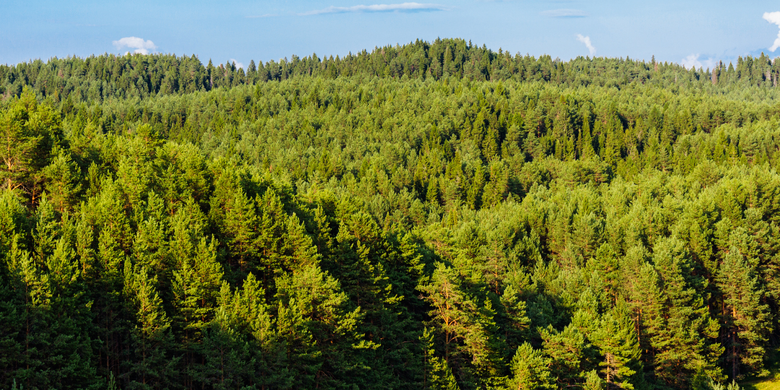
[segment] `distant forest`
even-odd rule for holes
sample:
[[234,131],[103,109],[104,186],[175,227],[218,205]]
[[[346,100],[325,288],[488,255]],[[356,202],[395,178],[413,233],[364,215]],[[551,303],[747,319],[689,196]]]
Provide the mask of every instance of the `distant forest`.
[[579,57],[569,61],[492,51],[457,38],[378,48],[339,58],[312,56],[249,64],[246,69],[171,55],[108,55],[0,65],[0,389],[737,389],[737,383],[776,375],[780,343],[780,63],[764,55],[700,70],[655,61]]

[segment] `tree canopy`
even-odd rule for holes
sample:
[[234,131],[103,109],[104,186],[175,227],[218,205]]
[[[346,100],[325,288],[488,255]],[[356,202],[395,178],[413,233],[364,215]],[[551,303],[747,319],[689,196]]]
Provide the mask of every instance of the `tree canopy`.
[[0,388],[225,388],[312,388],[467,389],[531,388],[720,389],[723,383],[766,375],[778,346],[780,298],[780,92],[776,87],[780,66],[764,55],[705,70],[627,59],[577,58],[567,62],[492,51],[456,38],[373,49],[339,58],[310,56],[247,66],[202,64],[196,56],[136,55],[56,59],[0,67],[0,363]]

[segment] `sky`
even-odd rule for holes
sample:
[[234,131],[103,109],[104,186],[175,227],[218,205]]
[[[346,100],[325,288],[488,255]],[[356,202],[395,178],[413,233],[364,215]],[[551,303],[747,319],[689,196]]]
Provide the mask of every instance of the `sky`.
[[735,61],[738,56],[767,54],[773,58],[780,55],[780,3],[761,0],[744,2],[716,0],[607,0],[417,0],[297,0],[144,1],[72,0],[0,0],[2,19],[0,26],[0,65],[56,57],[100,55],[104,53],[123,54],[127,52],[194,54],[203,62],[248,64],[250,60],[277,60],[294,55],[340,56],[387,45],[404,44],[419,39],[430,41],[440,38],[462,38],[480,46],[534,56],[547,54],[565,60],[581,56],[617,57],[650,60],[653,55],[657,60],[707,68],[719,61]]

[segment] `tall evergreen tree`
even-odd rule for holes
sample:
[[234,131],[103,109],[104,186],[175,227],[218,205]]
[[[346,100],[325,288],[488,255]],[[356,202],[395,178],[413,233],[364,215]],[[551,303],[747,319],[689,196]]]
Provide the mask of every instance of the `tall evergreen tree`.
[[49,155],[54,144],[62,136],[60,118],[53,108],[44,104],[39,104],[34,93],[31,89],[26,89],[19,98],[15,98],[0,118],[0,159],[3,163],[0,167],[0,180],[4,189],[19,191],[25,194],[32,203],[36,203],[42,189],[40,185],[41,179],[39,172],[49,163]]
[[736,247],[731,247],[719,269],[717,281],[723,294],[723,303],[724,335],[726,339],[726,358],[732,378],[736,379],[746,368],[754,373],[763,374],[764,366],[767,325],[767,307],[762,302],[763,291],[758,283],[754,266],[749,263]]

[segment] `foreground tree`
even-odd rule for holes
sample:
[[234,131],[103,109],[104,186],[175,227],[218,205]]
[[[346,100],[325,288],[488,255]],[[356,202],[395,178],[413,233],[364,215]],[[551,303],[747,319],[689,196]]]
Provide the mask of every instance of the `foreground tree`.
[[40,170],[48,164],[53,145],[61,139],[60,116],[53,108],[47,105],[38,103],[34,92],[30,89],[25,89],[21,96],[13,100],[7,110],[3,110],[0,120],[0,181],[3,188],[25,194],[28,200],[35,205],[42,191]]

